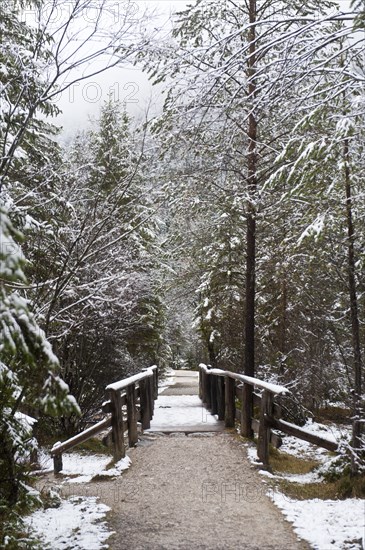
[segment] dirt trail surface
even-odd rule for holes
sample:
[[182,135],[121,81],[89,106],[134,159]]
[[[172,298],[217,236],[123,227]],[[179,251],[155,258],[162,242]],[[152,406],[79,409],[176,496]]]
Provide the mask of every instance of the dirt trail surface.
[[[230,432],[180,433],[167,435],[155,433],[144,434],[137,447],[127,451],[133,463],[131,468],[116,480],[90,484],[88,493],[100,496],[101,501],[113,508],[109,516],[110,527],[116,533],[108,540],[111,550],[217,550],[223,549],[271,550],[303,550],[309,548],[307,544],[299,540],[288,523],[266,495],[267,487],[246,458],[244,446]],[[180,385],[165,390],[162,395],[184,395],[181,375],[175,381]],[[191,392],[197,392],[197,378],[191,384],[191,377],[185,376]]]
[[266,495],[267,488],[245,458],[242,446],[229,434],[215,434],[211,436],[155,436],[142,441],[142,445],[130,451],[133,466],[115,482],[100,483],[98,493],[102,501],[112,508],[109,518],[110,526],[115,533],[109,541],[111,550],[185,550],[255,549],[296,550],[308,548],[306,544],[298,540],[291,527]]

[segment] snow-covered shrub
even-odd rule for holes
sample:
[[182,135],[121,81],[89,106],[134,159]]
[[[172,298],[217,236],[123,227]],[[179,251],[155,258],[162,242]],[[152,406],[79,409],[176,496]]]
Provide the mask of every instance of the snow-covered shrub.
[[[358,467],[358,474],[365,474],[365,466],[364,453],[356,452],[347,439],[343,438],[340,442],[338,453],[338,455],[325,463],[319,470],[319,474],[327,481],[335,481],[350,475],[352,470],[352,459],[355,459]],[[363,449],[365,449],[365,440],[363,443]]]

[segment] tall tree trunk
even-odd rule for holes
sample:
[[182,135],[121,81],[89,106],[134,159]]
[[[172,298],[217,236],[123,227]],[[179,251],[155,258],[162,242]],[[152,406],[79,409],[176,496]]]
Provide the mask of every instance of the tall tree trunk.
[[[245,375],[254,376],[255,372],[255,287],[256,265],[256,211],[257,177],[257,154],[256,150],[257,136],[257,123],[254,110],[254,105],[256,93],[256,84],[255,80],[256,64],[256,30],[255,26],[256,18],[256,0],[250,0],[249,5],[249,20],[250,24],[249,39],[249,53],[247,75],[248,73],[248,92],[250,111],[248,122],[248,149],[247,153],[248,187],[247,232],[246,285],[245,337]],[[253,406],[252,391],[248,397],[249,402],[247,406],[252,410]],[[245,434],[247,437],[252,436],[252,433]]]
[[[354,374],[353,409],[353,421],[352,444],[354,450],[360,449],[361,425],[359,421],[361,412],[362,374],[362,365],[359,322],[357,293],[355,273],[356,268],[355,263],[355,256],[354,245],[355,239],[352,208],[352,194],[349,161],[349,143],[347,138],[344,142],[344,165],[346,204],[347,232],[348,254],[348,262],[347,264],[349,291],[353,354]],[[356,475],[358,471],[357,463],[353,454],[352,459],[352,474]]]
[[279,374],[283,375],[285,371],[285,367],[287,348],[286,342],[287,330],[287,286],[286,271],[281,276],[281,285],[280,308],[279,338]]

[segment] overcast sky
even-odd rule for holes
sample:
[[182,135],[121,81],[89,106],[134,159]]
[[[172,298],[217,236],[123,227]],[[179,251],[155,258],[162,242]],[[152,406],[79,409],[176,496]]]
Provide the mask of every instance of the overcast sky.
[[[61,94],[57,102],[63,113],[56,119],[56,123],[63,127],[63,139],[67,139],[75,134],[77,130],[87,127],[91,118],[97,117],[103,102],[107,99],[109,94],[114,98],[119,100],[126,105],[127,111],[135,117],[143,116],[149,103],[157,111],[162,106],[162,97],[160,89],[151,85],[146,74],[136,67],[117,67],[109,70],[100,75],[76,84]],[[156,10],[158,17],[153,22],[153,26],[169,26],[168,22],[171,12],[178,11],[190,3],[186,0],[150,0],[142,2],[136,2],[142,15],[146,5],[149,9]]]

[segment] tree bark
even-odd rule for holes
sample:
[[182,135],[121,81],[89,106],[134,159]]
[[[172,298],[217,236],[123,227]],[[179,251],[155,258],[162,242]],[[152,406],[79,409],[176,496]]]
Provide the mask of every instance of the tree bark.
[[256,0],[250,0],[249,9],[249,20],[251,25],[249,34],[248,87],[249,104],[251,110],[248,121],[248,150],[247,154],[248,186],[247,236],[246,281],[246,308],[245,331],[245,375],[254,376],[255,368],[255,288],[256,246],[256,212],[255,203],[257,187],[257,155],[256,151],[257,129],[257,123],[254,112],[254,102],[256,94],[255,72],[256,54],[256,33],[254,24],[256,20]]
[[[250,0],[249,5],[249,20],[250,24],[249,39],[249,52],[247,72],[248,80],[248,102],[250,110],[248,122],[248,149],[247,154],[248,196],[246,244],[247,257],[246,258],[246,300],[245,323],[245,360],[244,371],[247,376],[254,376],[255,372],[255,289],[256,267],[256,205],[255,205],[257,190],[257,154],[256,150],[257,134],[257,123],[254,110],[254,104],[256,93],[255,70],[256,72],[256,30],[255,26],[256,18],[256,0]],[[246,405],[249,410],[253,411],[253,398],[252,393],[246,397],[250,400]]]
[[[355,246],[355,237],[352,208],[352,196],[351,181],[349,163],[349,143],[347,138],[344,142],[344,147],[343,151],[344,157],[344,161],[346,204],[347,232],[348,254],[348,278],[352,335],[354,374],[353,409],[353,420],[352,445],[356,454],[356,449],[360,449],[361,443],[361,423],[357,421],[360,419],[361,412],[362,374],[362,365],[359,322],[356,277]],[[358,474],[358,467],[354,455],[352,455],[352,475]]]
[[279,374],[283,375],[285,371],[285,365],[287,348],[286,344],[287,328],[287,286],[286,273],[284,273],[280,276],[282,277],[281,284],[280,312],[279,339],[279,351],[280,355],[279,360]]

